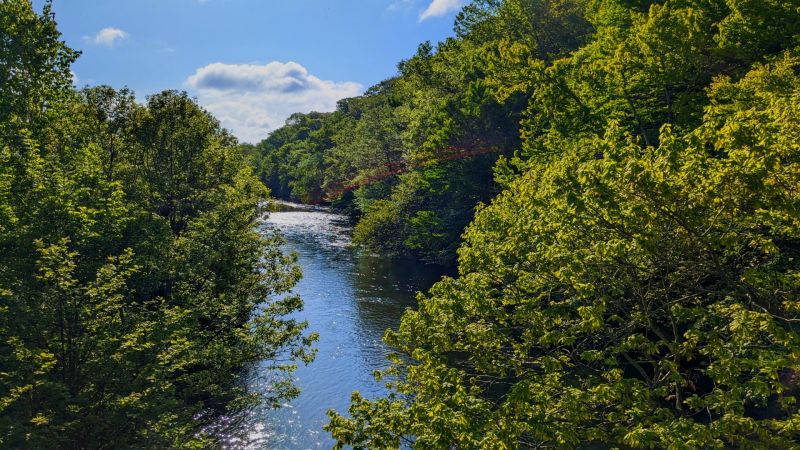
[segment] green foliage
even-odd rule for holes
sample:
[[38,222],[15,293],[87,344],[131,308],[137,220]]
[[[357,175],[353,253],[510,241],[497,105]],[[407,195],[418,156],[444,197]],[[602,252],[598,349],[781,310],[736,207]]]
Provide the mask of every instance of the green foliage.
[[0,1],[0,77],[2,126],[0,136],[0,390],[0,448],[200,448],[214,443],[202,430],[205,423],[260,399],[276,404],[297,393],[289,382],[279,382],[266,399],[253,398],[240,384],[236,375],[256,361],[267,360],[279,378],[312,355],[307,349],[314,336],[304,336],[305,324],[285,317],[302,306],[299,298],[275,296],[288,291],[300,276],[294,259],[281,253],[278,237],[261,235],[256,229],[267,193],[228,133],[186,94],[168,91],[150,97],[145,105],[138,105],[129,91],[100,87],[74,92],[68,67],[76,54],[61,43],[48,3],[43,14],[36,14],[27,0]]
[[371,203],[366,215],[358,224],[354,232],[354,239],[372,249],[382,249],[390,252],[397,253],[401,251],[403,242],[401,237],[406,235],[400,216],[400,212],[395,204],[388,200],[378,199]]
[[319,203],[322,199],[323,169],[323,150],[331,145],[332,124],[326,122],[328,115],[317,113],[303,114],[297,113],[289,118],[285,127],[275,131],[266,139],[254,147],[260,155],[257,167],[257,172],[262,180],[276,197],[301,201],[307,203]]
[[60,34],[57,29],[50,2],[46,1],[42,15],[34,13],[29,1],[17,0],[0,3],[0,28],[3,32],[0,42],[0,132],[5,139],[7,134],[24,127],[39,125],[50,110],[70,96],[72,78],[69,68],[80,53],[68,48],[60,39]]
[[[356,242],[378,252],[416,257],[427,262],[453,264],[460,235],[471,219],[474,207],[481,201],[488,201],[497,191],[492,176],[492,167],[499,154],[510,153],[517,143],[518,116],[524,105],[516,95],[499,102],[491,93],[483,80],[487,64],[480,42],[451,39],[439,45],[436,51],[428,44],[421,45],[415,56],[399,64],[400,74],[371,88],[361,97],[342,100],[334,113],[325,114],[293,115],[284,128],[277,130],[257,146],[262,155],[257,167],[262,179],[278,197],[313,203],[336,202],[358,219]],[[402,233],[391,240],[384,239],[387,227]],[[426,214],[435,216],[422,220]]]
[[[455,25],[459,39],[440,46],[436,55],[428,45],[401,67],[404,81],[426,79],[417,88],[441,85],[446,70],[431,69],[448,48],[460,48],[462,61],[474,54],[483,69],[466,92],[490,96],[497,105],[523,105],[516,119],[521,139],[517,153],[498,162],[493,170],[503,191],[486,206],[480,206],[459,250],[459,277],[444,279],[419,298],[419,309],[405,313],[398,331],[387,331],[385,340],[399,351],[384,374],[390,394],[371,400],[354,393],[348,417],[331,410],[328,429],[341,446],[360,448],[600,448],[796,448],[800,439],[799,379],[800,206],[800,59],[796,51],[800,13],[796,2],[671,1],[639,2],[610,0],[575,2],[475,1],[464,9]],[[442,212],[427,205],[426,188],[441,193],[460,176],[449,171],[439,177],[424,168],[410,184],[415,193],[392,199],[409,218],[402,230],[406,246],[432,248],[441,231]],[[445,108],[421,113],[436,131],[421,133],[421,144],[444,141],[458,131],[459,115]],[[495,124],[485,109],[469,113]],[[382,204],[379,217],[394,218]]]
[[799,59],[790,56],[757,66],[738,83],[722,79],[713,84],[703,124],[687,135],[678,136],[667,126],[661,131],[659,147],[643,149],[629,133],[612,123],[605,136],[575,143],[543,171],[529,170],[479,213],[467,232],[460,253],[460,278],[442,281],[420,300],[419,310],[405,314],[399,332],[387,332],[387,340],[413,360],[396,359],[393,372],[406,375],[389,398],[371,401],[355,396],[349,419],[334,414],[329,428],[340,442],[371,448],[395,447],[404,436],[422,448],[581,447],[592,443],[633,448],[792,448],[800,436],[797,377],[800,336],[796,298],[800,290],[800,222],[798,213],[800,105]]

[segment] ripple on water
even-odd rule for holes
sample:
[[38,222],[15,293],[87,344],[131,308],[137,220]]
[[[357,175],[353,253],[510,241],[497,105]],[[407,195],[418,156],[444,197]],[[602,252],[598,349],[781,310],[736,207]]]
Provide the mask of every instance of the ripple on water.
[[[404,309],[415,306],[415,291],[426,289],[439,278],[441,271],[412,262],[395,260],[356,251],[351,246],[351,227],[347,217],[327,209],[282,203],[282,211],[272,212],[265,218],[263,228],[266,233],[279,232],[286,238],[286,251],[295,251],[304,276],[291,293],[300,295],[304,302],[304,310],[293,315],[295,319],[308,321],[310,330],[320,333],[317,357],[311,364],[299,367],[294,375],[295,383],[302,391],[298,397],[277,410],[262,407],[249,410],[219,427],[223,447],[234,449],[297,449],[330,448],[334,442],[322,428],[328,421],[326,411],[330,408],[342,413],[346,413],[352,391],[358,390],[368,398],[384,394],[384,387],[372,378],[373,371],[387,367],[386,355],[392,351],[381,341],[386,328],[396,328]],[[249,372],[247,385],[251,392],[264,392],[271,383],[264,378],[263,365]]]

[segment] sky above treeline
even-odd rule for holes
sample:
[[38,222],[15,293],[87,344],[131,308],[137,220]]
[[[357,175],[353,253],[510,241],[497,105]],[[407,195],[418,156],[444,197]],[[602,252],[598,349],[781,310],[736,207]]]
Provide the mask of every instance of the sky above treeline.
[[[256,143],[282,124],[293,112],[332,111],[338,99],[358,95],[370,86],[396,74],[396,63],[413,55],[418,45],[427,40],[438,42],[451,35],[453,20],[464,0],[54,0],[53,4],[59,28],[68,45],[83,52],[73,69],[77,85],[108,85],[118,88],[126,86],[135,91],[139,100],[165,89],[187,90],[243,142]],[[45,0],[34,0],[34,5],[40,10]]]

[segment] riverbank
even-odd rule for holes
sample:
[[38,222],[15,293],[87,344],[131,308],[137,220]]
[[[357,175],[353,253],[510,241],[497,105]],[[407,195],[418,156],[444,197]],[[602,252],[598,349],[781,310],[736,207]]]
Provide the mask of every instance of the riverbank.
[[[291,293],[304,299],[304,309],[291,317],[299,321],[308,321],[310,330],[320,334],[317,357],[310,365],[298,367],[293,379],[301,392],[297,398],[277,410],[253,409],[234,423],[225,439],[227,447],[252,449],[267,448],[295,449],[330,448],[334,442],[322,429],[328,419],[326,412],[329,408],[346,414],[352,392],[357,391],[370,398],[386,394],[384,387],[372,377],[373,371],[388,366],[386,357],[392,350],[382,342],[383,335],[388,328],[396,328],[405,309],[416,307],[415,293],[428,289],[444,272],[411,260],[393,259],[360,251],[350,244],[352,228],[348,219],[330,208],[275,201],[273,211],[264,219],[263,233],[281,233],[286,240],[285,251],[296,252],[304,276]],[[255,368],[247,374],[247,387],[252,392],[263,392],[271,384],[261,378],[262,366]]]

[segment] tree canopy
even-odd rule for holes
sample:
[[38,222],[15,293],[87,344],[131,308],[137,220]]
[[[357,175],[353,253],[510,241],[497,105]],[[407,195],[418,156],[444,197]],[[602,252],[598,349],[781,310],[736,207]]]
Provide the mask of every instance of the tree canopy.
[[[61,41],[49,3],[39,15],[27,0],[0,0],[0,336],[0,448],[196,448],[213,445],[213,437],[203,432],[204,425],[255,400],[276,403],[297,393],[283,373],[312,356],[304,325],[286,316],[302,306],[299,298],[284,295],[300,276],[294,259],[280,251],[280,238],[256,230],[267,193],[230,135],[185,93],[168,91],[149,97],[145,105],[136,102],[131,92],[102,86],[75,91],[69,67],[78,55]],[[262,400],[245,391],[236,374],[261,359],[272,362],[275,387]]]
[[[524,104],[517,117],[520,141],[512,155],[494,165],[495,182],[503,189],[491,202],[479,206],[458,250],[458,277],[444,279],[419,298],[419,309],[405,313],[399,330],[386,332],[386,341],[396,348],[391,367],[379,375],[391,389],[385,398],[367,399],[354,392],[349,417],[332,411],[328,429],[339,443],[361,448],[393,448],[405,443],[420,448],[796,448],[800,440],[799,382],[800,206],[800,53],[800,11],[796,2],[683,1],[634,2],[611,0],[577,2],[475,1],[462,11],[456,28],[462,48],[478,48],[485,67],[477,81],[497,103]],[[441,44],[438,56],[455,43]]]
[[[458,267],[458,275],[437,282],[384,338],[396,350],[387,369],[375,375],[389,387],[386,396],[368,399],[354,392],[348,415],[331,410],[327,429],[340,447],[369,448],[732,448],[787,449],[800,447],[800,3],[794,0],[471,0],[457,16],[453,37],[437,44],[423,43],[414,55],[398,64],[398,74],[326,113],[298,113],[257,145],[241,145],[186,93],[166,90],[139,102],[131,91],[103,86],[75,90],[69,67],[80,54],[62,43],[49,2],[38,14],[27,0],[0,0],[0,336],[0,448],[199,448],[219,446],[205,426],[256,401],[275,406],[298,393],[287,374],[312,356],[313,333],[291,316],[303,303],[288,293],[301,275],[294,257],[281,252],[281,237],[258,229],[268,196],[338,206],[355,218],[354,241],[370,250]],[[247,392],[237,376],[259,360],[272,378],[270,390],[260,397]]]

